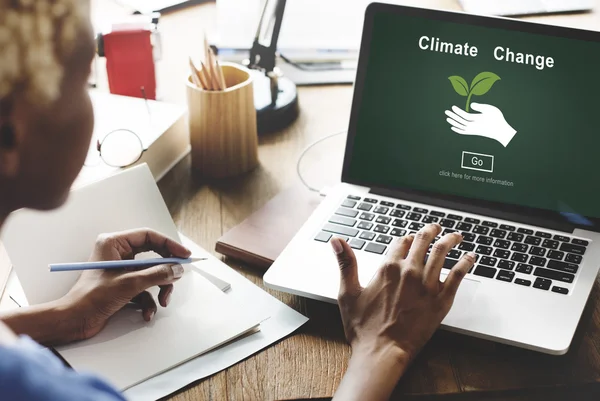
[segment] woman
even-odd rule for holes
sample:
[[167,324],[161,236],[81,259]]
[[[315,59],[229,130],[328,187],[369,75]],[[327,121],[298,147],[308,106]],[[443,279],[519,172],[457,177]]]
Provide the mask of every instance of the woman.
[[[25,207],[43,210],[53,209],[64,203],[70,187],[85,159],[92,133],[93,115],[86,85],[94,48],[87,0],[0,0],[0,226],[12,211]],[[387,259],[368,287],[362,288],[358,281],[356,260],[352,250],[344,241],[332,240],[332,246],[340,264],[341,280],[339,303],[346,334],[353,351],[348,371],[336,395],[337,400],[383,400],[388,398],[397,381],[449,311],[460,281],[473,264],[475,255],[469,254],[454,267],[444,284],[439,281],[443,260],[448,251],[462,240],[459,235],[446,235],[436,244],[426,265],[423,261],[429,245],[441,231],[441,227],[433,225],[424,228],[417,235],[403,238],[391,246]],[[167,308],[176,281],[183,275],[183,267],[164,265],[142,271],[130,272],[101,271],[85,272],[67,295],[54,302],[16,310],[0,317],[0,398],[10,400],[123,400],[122,395],[98,378],[66,369],[55,356],[37,344],[56,345],[89,338],[101,331],[110,317],[129,302],[138,303],[146,321],[150,321],[157,311],[156,302],[146,290],[159,285],[158,304]],[[146,229],[100,236],[91,257],[94,261],[132,258],[136,253],[152,250],[164,256],[189,257],[189,250],[158,233]]]

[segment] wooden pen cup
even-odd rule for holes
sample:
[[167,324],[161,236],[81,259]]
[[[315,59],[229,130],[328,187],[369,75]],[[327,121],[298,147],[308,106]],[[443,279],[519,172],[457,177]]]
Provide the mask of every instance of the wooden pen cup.
[[190,75],[187,81],[187,94],[189,113],[189,123],[193,169],[201,176],[209,178],[222,178],[231,177],[245,173],[258,166],[258,149],[257,126],[252,77],[246,68],[232,63],[222,63],[222,69],[226,84],[226,89],[222,91],[210,91],[200,88],[194,84]]

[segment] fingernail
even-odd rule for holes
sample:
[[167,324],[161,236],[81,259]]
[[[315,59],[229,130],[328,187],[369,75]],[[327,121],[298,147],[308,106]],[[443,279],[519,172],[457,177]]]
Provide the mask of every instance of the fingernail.
[[334,238],[331,240],[331,244],[334,252],[337,256],[343,252],[343,245],[341,244],[341,240],[338,238]]
[[165,301],[165,305],[168,306],[170,302],[172,293],[172,289],[167,295]]
[[151,320],[153,319],[155,315],[155,311],[152,311],[149,318],[149,321],[153,321]]
[[171,265],[173,276],[176,279],[178,279],[182,277],[184,273],[184,269],[182,265],[181,264]]
[[476,254],[473,252],[469,252],[468,251],[467,256],[473,259],[474,261],[476,258]]

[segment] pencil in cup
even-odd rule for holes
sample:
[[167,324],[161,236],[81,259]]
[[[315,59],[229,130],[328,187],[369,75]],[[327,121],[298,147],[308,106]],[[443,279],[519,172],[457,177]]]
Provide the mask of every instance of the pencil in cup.
[[236,176],[247,172],[258,166],[258,146],[256,112],[254,101],[253,81],[250,71],[244,67],[233,63],[223,62],[218,65],[222,71],[225,90],[206,90],[196,84],[198,76],[189,75],[187,82],[187,92],[192,163],[195,173],[205,178],[223,178]]

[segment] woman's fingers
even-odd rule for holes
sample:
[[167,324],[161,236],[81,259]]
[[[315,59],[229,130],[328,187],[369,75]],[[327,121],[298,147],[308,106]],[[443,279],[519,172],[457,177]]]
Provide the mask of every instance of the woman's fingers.
[[145,321],[149,322],[154,316],[157,310],[157,306],[151,294],[147,291],[143,291],[132,299],[132,301],[140,306],[142,310],[142,315]]
[[465,276],[473,266],[476,261],[476,253],[470,252],[464,255],[459,261],[451,270],[446,279],[443,285],[442,294],[445,297],[454,300],[455,295],[458,290],[460,284]]
[[[144,252],[153,251],[164,257],[177,257],[186,258],[191,255],[191,251],[177,242],[153,230],[144,228],[135,230],[121,232],[113,234],[115,240],[119,242],[124,241],[131,250],[133,255]],[[128,248],[123,246],[123,249]],[[121,255],[124,256],[131,256],[129,255]]]
[[437,236],[441,232],[442,228],[439,224],[429,224],[424,227],[416,234],[411,247],[408,255],[408,259],[411,259],[413,263],[416,263],[420,266],[424,266],[424,260],[429,248],[429,245],[434,241]]
[[414,240],[414,235],[409,235],[398,238],[391,244],[387,254],[387,261],[397,262],[407,257],[412,244]]
[[160,289],[158,297],[159,303],[162,307],[166,307],[169,305],[172,292],[173,292],[174,288],[173,284],[167,284],[169,285],[164,285],[160,286]]
[[462,242],[462,237],[459,233],[445,234],[443,237],[432,246],[429,257],[425,266],[424,279],[428,285],[438,285],[440,276],[444,263],[449,251]]

